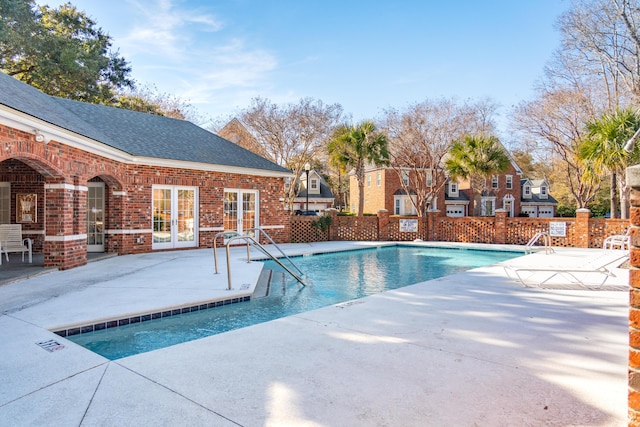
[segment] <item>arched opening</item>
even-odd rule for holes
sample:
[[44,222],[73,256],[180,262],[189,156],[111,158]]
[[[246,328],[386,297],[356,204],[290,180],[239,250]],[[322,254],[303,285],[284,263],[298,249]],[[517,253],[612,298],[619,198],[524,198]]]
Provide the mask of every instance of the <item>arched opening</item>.
[[21,224],[23,238],[28,238],[32,240],[32,252],[38,254],[43,254],[45,235],[45,184],[55,173],[45,165],[31,159],[10,158],[0,162],[0,224]]
[[114,195],[119,193],[122,186],[113,176],[101,175],[92,178],[87,181],[87,203],[86,216],[87,252],[92,253],[118,252],[118,248],[122,245],[119,239],[121,235],[117,234],[118,224],[121,224],[122,218],[122,210],[120,205],[122,198]]

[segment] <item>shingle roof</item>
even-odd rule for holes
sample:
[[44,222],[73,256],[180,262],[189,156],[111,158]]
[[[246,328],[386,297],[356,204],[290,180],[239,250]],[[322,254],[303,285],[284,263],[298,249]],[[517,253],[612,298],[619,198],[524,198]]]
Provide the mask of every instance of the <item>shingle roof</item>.
[[521,197],[521,203],[526,204],[552,204],[557,205],[558,201],[550,195],[547,195],[547,198],[545,199],[540,198],[538,194],[532,193],[530,198],[526,199],[523,197]]
[[[309,199],[318,198],[325,199],[329,198],[333,199],[334,195],[324,179],[319,173],[315,173],[316,176],[319,177],[320,185],[320,194],[309,193]],[[306,174],[302,173],[298,182],[298,189],[296,193],[296,198],[307,197],[307,188],[302,185],[302,178]]]
[[0,104],[8,107],[72,132],[86,137],[134,156],[202,163],[287,173],[291,171],[255,154],[196,125],[191,122],[127,110],[54,97],[43,93],[37,89],[0,72]]
[[465,202],[463,201],[469,202],[469,197],[465,194],[461,192],[459,192],[457,197],[451,196],[448,195],[448,192],[445,192],[445,200],[448,201],[458,201]]

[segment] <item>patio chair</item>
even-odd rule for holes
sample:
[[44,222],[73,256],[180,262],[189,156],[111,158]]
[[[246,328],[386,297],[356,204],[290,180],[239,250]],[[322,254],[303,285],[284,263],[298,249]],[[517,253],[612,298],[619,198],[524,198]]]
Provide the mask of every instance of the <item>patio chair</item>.
[[529,266],[505,266],[505,271],[509,277],[509,271],[515,272],[516,279],[526,287],[541,287],[546,283],[555,278],[561,277],[569,280],[569,284],[576,284],[584,288],[591,288],[595,281],[589,280],[597,276],[600,280],[596,287],[601,288],[609,277],[616,277],[612,269],[618,267],[629,256],[627,251],[604,251],[594,257],[589,258],[584,262],[574,265],[559,265],[555,266],[551,265]]
[[0,224],[0,266],[2,262],[2,255],[4,252],[7,262],[9,260],[8,256],[9,252],[22,252],[22,262],[24,262],[24,256],[26,251],[28,254],[28,259],[29,263],[32,263],[32,239],[28,238],[22,238],[22,226],[19,224]]
[[629,227],[624,235],[613,235],[606,238],[603,243],[603,249],[608,250],[613,250],[618,249],[625,250],[629,250],[630,246],[630,239],[631,227]]

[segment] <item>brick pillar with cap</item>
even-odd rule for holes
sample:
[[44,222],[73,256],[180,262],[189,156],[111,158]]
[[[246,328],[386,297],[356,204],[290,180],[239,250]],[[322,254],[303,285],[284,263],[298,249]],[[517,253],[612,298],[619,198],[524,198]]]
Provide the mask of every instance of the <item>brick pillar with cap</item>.
[[628,425],[634,427],[640,427],[640,237],[640,164],[627,168],[627,184],[631,189],[630,227],[631,231],[630,266],[629,278],[630,294],[629,321],[629,350],[628,373]]

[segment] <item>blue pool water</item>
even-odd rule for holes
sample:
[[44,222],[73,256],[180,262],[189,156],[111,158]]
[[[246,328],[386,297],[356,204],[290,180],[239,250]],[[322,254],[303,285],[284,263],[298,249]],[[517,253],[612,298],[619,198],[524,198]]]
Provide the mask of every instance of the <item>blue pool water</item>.
[[[311,310],[359,298],[389,290],[514,258],[523,254],[518,252],[484,251],[403,246],[392,246],[380,248],[333,253],[291,258],[305,274],[308,286],[302,287],[293,279],[281,279],[273,281],[267,298],[255,298],[250,301],[88,333],[67,337],[73,341],[112,360],[169,346]],[[265,261],[265,268],[281,271],[280,267],[272,261]]]

